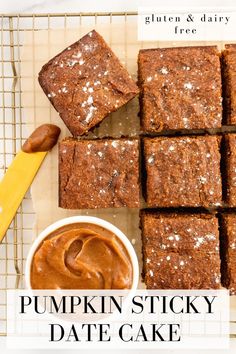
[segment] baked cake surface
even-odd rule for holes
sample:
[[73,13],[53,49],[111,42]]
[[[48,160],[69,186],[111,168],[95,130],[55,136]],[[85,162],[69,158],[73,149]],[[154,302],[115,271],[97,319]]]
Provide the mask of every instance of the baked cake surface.
[[148,289],[216,289],[220,287],[220,267],[218,218],[212,215],[206,214],[162,213],[157,211],[143,210],[140,215],[141,219],[143,257],[143,274],[144,280]]
[[222,191],[220,167],[220,137],[214,136],[196,136],[190,137],[182,136],[180,137],[168,137],[144,138],[144,160],[146,172],[146,199],[149,207],[179,207],[183,206],[190,207],[209,207],[222,205]]
[[226,203],[231,207],[235,207],[236,205],[236,134],[228,134],[224,136],[225,142],[225,148],[226,160],[225,166],[226,186]]
[[236,214],[223,214],[221,217],[221,224],[222,228],[221,243],[222,265],[222,284],[230,290],[231,295],[236,295]]
[[223,80],[225,108],[226,114],[226,123],[230,125],[236,124],[236,44],[230,44],[225,46],[225,49],[222,54],[222,61],[223,65],[222,66]]
[[143,131],[149,133],[172,129],[176,130],[181,129],[194,129],[217,128],[221,127],[222,115],[222,100],[221,77],[221,71],[219,54],[216,46],[206,46],[202,47],[191,47],[169,48],[147,49],[140,50],[138,60],[138,69],[139,85],[141,92],[140,102],[141,108],[141,122]]
[[101,208],[124,207],[139,207],[140,192],[139,179],[139,139],[117,139],[79,140],[68,138],[59,143],[59,206],[66,209],[86,209]]
[[138,88],[118,59],[103,39],[97,32],[93,30],[76,42],[67,48],[44,65],[39,74],[39,82],[45,93],[73,135],[77,136],[85,134],[93,127],[99,123],[110,113],[122,106],[134,97],[138,92]]

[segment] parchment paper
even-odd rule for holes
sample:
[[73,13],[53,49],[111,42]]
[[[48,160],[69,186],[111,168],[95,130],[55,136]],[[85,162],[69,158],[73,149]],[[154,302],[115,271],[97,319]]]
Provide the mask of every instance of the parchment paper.
[[[71,135],[65,125],[49,102],[38,83],[37,77],[42,65],[55,55],[94,28],[94,26],[78,27],[78,28],[63,30],[45,30],[25,33],[24,45],[22,57],[21,88],[23,92],[22,97],[23,113],[30,134],[39,125],[50,122],[60,126],[62,131],[60,139]],[[34,229],[35,238],[40,231],[53,222],[62,218],[74,215],[88,215],[100,217],[114,224],[126,234],[133,244],[137,253],[141,266],[141,261],[139,219],[139,210],[123,208],[119,209],[84,210],[64,210],[58,207],[58,152],[56,146],[47,156],[31,187],[31,193],[36,217]],[[140,47],[135,39],[136,37],[136,30],[135,26],[129,26],[129,30],[126,26],[112,25],[100,25],[95,28],[111,46],[122,62],[127,67],[130,74],[136,79],[136,69],[137,54]],[[98,129],[97,127],[94,132],[89,134],[90,137],[96,137],[128,135],[132,136],[139,133],[138,104],[138,99],[136,98],[127,105],[105,119]]]
[[[94,26],[78,26],[78,28],[58,30],[27,31],[25,35],[22,58],[22,64],[21,81],[23,113],[26,121],[29,133],[41,124],[50,122],[59,126],[62,130],[60,139],[71,135],[65,125],[49,102],[38,83],[37,77],[42,65],[66,47],[76,41],[89,31],[95,28],[104,38],[128,70],[135,80],[137,76],[137,57],[139,49],[143,48],[194,45],[204,45],[217,44],[219,48],[223,48],[224,42],[193,42],[189,43],[183,42],[148,42],[142,43],[137,41],[137,26],[135,21],[134,23],[118,24],[111,23]],[[47,156],[31,187],[31,194],[36,215],[35,226],[35,237],[43,229],[53,222],[62,218],[74,215],[88,215],[100,217],[114,224],[126,234],[133,244],[139,259],[140,271],[142,267],[141,244],[139,225],[139,210],[126,208],[116,209],[84,210],[64,210],[58,207],[58,152],[56,146]],[[138,98],[135,98],[124,107],[107,117],[99,127],[94,132],[89,134],[90,137],[96,137],[129,135],[131,136],[139,133]],[[144,286],[140,283],[139,288]]]

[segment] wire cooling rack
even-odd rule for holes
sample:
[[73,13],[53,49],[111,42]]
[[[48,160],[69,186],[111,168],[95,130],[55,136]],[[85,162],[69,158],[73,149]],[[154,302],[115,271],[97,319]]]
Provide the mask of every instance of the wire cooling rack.
[[[22,55],[22,49],[25,33],[31,31],[34,37],[35,32],[41,30],[76,28],[85,24],[96,25],[100,23],[121,23],[126,24],[137,20],[137,12],[117,12],[115,13],[95,13],[61,14],[40,14],[0,15],[1,20],[0,35],[0,128],[0,179],[1,179],[12,161],[16,153],[19,151],[23,141],[27,138],[26,124],[22,104],[22,94],[21,81],[23,77],[21,73]],[[6,335],[7,319],[6,320],[7,306],[6,302],[7,294],[7,289],[23,288],[24,284],[23,280],[26,257],[30,246],[35,236],[33,231],[34,215],[30,193],[28,192],[23,201],[5,237],[0,245],[0,336]],[[236,324],[235,321],[231,323],[231,334],[236,332]],[[231,338],[236,337],[235,333]]]
[[[34,36],[35,31],[63,28],[65,29],[81,26],[85,23],[95,25],[100,22],[105,23],[123,22],[126,23],[131,20],[135,20],[136,13],[130,13],[119,12],[115,13],[89,13],[67,14],[32,14],[10,15],[0,15],[1,20],[0,35],[1,44],[0,53],[0,148],[0,178],[2,178],[8,167],[27,136],[26,125],[26,121],[22,107],[21,70],[21,59],[24,36],[26,32],[31,31]],[[5,237],[0,245],[0,336],[6,335],[6,314],[7,310],[6,301],[6,293],[8,289],[22,288],[25,263],[27,254],[32,241],[34,237],[33,232],[34,213],[29,191],[23,201]]]

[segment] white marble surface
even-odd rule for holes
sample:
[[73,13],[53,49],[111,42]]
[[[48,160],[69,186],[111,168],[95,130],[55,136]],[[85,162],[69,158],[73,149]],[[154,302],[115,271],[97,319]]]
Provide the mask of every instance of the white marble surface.
[[[141,1],[135,0],[88,0],[84,1],[80,0],[50,0],[52,1],[44,0],[0,0],[0,13],[47,13],[54,12],[63,13],[78,12],[111,11],[137,11],[138,6],[140,3],[147,6],[148,1],[146,0]],[[164,6],[172,5],[176,6],[185,5],[192,6],[196,5],[201,6],[232,6],[235,4],[235,0],[190,0],[179,0],[178,3],[174,0],[167,0],[163,1],[155,0],[156,7],[157,6],[165,5]],[[13,353],[21,354],[26,353],[23,351],[13,351],[6,350],[6,338],[0,338],[0,350],[1,354],[8,353]],[[236,341],[233,342],[229,350],[217,351],[217,354],[231,354],[236,353]],[[184,351],[172,350],[167,350],[164,354],[189,354],[189,350]],[[57,351],[44,351],[34,350],[32,353],[55,353]],[[216,354],[215,350],[209,351],[200,351],[203,354]],[[147,353],[156,354],[163,354],[159,350],[145,352]],[[82,354],[91,354],[95,351],[78,351]],[[141,354],[141,351],[129,351],[128,353]],[[199,354],[199,351],[197,351],[191,350],[191,354]],[[114,349],[113,354],[120,354],[120,351]],[[110,351],[103,350],[103,354],[110,353]],[[63,353],[70,353],[76,351],[63,351]],[[123,350],[122,354],[126,354]],[[31,350],[26,352],[31,353]]]
[[0,13],[44,13],[53,12],[62,13],[98,11],[137,11],[139,5],[144,6],[167,7],[165,6],[176,7],[185,6],[190,7],[201,6],[205,7],[230,6],[235,7],[236,5],[235,0],[177,0],[164,0],[166,1],[158,0],[85,0],[87,1],[79,0],[4,0],[0,0]]
[[[82,350],[67,350],[59,351],[59,353],[68,354],[74,353],[79,354],[117,354],[236,354],[236,340],[235,342],[231,344],[229,349],[219,350],[191,350],[193,349],[187,350],[150,350],[146,351],[140,350],[126,350],[128,351],[122,350],[99,350],[86,350],[80,351]],[[1,354],[32,354],[30,353],[37,354],[58,354],[58,350],[29,350],[25,351],[11,350],[6,350],[4,345],[5,340],[1,339],[0,342],[0,350]]]
[[82,12],[105,11],[129,11],[136,10],[137,8],[138,1],[134,0],[119,0],[115,1],[99,0],[88,0],[84,1],[78,0],[54,0],[50,1],[46,0],[23,0],[21,1],[17,0],[0,0],[0,13],[38,13],[55,12],[60,13],[68,12],[66,13],[77,12]]

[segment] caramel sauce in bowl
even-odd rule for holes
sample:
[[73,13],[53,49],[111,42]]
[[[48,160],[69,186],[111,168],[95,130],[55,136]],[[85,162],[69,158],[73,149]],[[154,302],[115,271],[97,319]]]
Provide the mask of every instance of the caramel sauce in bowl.
[[139,268],[136,254],[132,245],[123,232],[110,223],[99,218],[87,216],[74,216],[56,222],[42,231],[32,245],[27,258],[25,276],[26,285],[28,289],[116,289],[136,289],[138,285],[139,273]]

